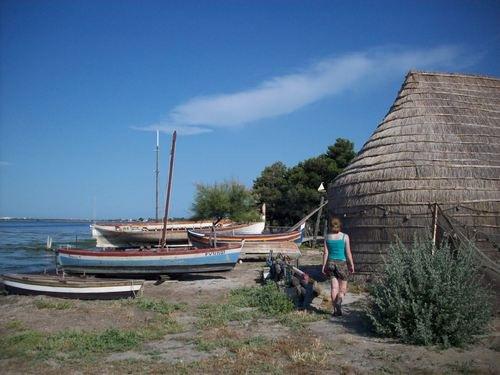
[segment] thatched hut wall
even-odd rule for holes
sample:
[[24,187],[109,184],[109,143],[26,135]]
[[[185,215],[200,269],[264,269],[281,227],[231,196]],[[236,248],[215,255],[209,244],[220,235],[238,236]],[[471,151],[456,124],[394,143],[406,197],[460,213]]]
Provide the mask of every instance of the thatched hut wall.
[[328,187],[329,214],[343,219],[344,231],[350,235],[355,259],[359,272],[371,272],[379,267],[390,243],[398,237],[404,242],[411,242],[415,236],[429,236],[432,230],[433,204],[438,203],[445,214],[453,218],[472,236],[487,255],[498,261],[498,246],[500,223],[500,80],[494,78],[453,74],[410,72],[389,112],[353,161]]

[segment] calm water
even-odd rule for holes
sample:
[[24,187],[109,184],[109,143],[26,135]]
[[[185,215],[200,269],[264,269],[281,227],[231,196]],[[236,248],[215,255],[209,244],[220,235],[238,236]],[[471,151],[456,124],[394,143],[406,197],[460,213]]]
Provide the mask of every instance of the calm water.
[[44,272],[44,270],[53,270],[55,266],[54,252],[45,250],[48,235],[53,238],[53,249],[60,245],[69,244],[74,245],[77,238],[80,245],[93,246],[91,240],[90,222],[27,221],[22,221],[0,221],[0,273],[15,272],[23,273]]

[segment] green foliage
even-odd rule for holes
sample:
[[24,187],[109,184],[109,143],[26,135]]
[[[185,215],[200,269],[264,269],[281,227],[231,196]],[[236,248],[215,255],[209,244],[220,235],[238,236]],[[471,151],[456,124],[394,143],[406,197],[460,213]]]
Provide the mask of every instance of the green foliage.
[[261,287],[257,287],[241,288],[231,291],[230,298],[230,302],[235,305],[241,307],[251,307],[256,308],[263,313],[269,316],[273,316],[285,314],[291,312],[294,308],[293,301],[280,291],[275,283],[270,282]]
[[435,249],[432,242],[427,240],[415,241],[410,248],[399,242],[390,247],[386,264],[380,278],[369,288],[370,300],[368,314],[374,329],[378,334],[398,338],[407,343],[423,345],[438,344],[445,347],[462,345],[473,341],[474,336],[484,331],[491,316],[490,292],[481,284],[479,269],[471,245],[463,246],[453,252],[447,244]]
[[257,316],[254,310],[244,310],[230,303],[219,303],[215,304],[205,304],[200,307],[198,313],[201,319],[197,323],[198,328],[209,328],[225,326],[231,321],[240,321],[249,320]]
[[258,178],[254,180],[253,190],[259,201],[267,204],[267,217],[272,225],[287,226],[295,223],[319,204],[320,194],[317,190],[321,183],[329,183],[344,169],[355,156],[353,143],[345,139],[338,138],[334,145],[329,146],[327,152],[318,156],[302,161],[292,168],[288,168],[281,162],[274,163],[263,170]]
[[254,194],[258,196],[261,203],[266,203],[266,219],[274,225],[287,222],[287,201],[286,203],[288,187],[288,168],[281,162],[276,162],[262,171],[260,176],[254,181],[253,190]]
[[34,302],[35,306],[39,309],[50,309],[61,310],[65,310],[69,309],[73,307],[73,303],[69,301],[47,300],[49,299],[39,299]]
[[279,317],[284,314],[291,312],[294,308],[293,302],[283,293],[278,288],[275,283],[268,283],[262,286],[235,289],[230,292],[229,298],[226,303],[206,304],[201,306],[198,313],[201,319],[196,323],[199,328],[219,327],[224,326],[231,321],[243,321],[252,319],[263,315],[273,317]]
[[152,311],[163,314],[169,314],[175,311],[184,311],[186,308],[186,303],[169,303],[165,301],[161,300],[152,299],[146,298],[138,298],[134,300],[135,305],[142,310],[147,311]]
[[142,341],[140,336],[135,331],[122,331],[114,329],[109,329],[102,332],[64,331],[54,334],[45,334],[37,331],[27,330],[17,334],[0,338],[1,358],[32,356],[38,358],[49,358],[61,353],[72,358],[79,358],[92,354],[127,350],[136,346]]
[[234,221],[241,222],[249,222],[259,220],[259,215],[254,197],[251,191],[235,180],[227,182],[213,184],[215,185],[201,184],[196,184],[195,200],[192,208],[195,218],[200,219],[213,219],[228,218]]
[[265,346],[269,344],[269,340],[264,337],[260,336],[255,336],[242,339],[237,339],[228,337],[224,337],[218,338],[214,340],[210,340],[199,338],[196,342],[196,346],[198,350],[205,351],[209,352],[219,348],[224,348],[233,353],[244,350],[245,351],[249,351],[257,349]]

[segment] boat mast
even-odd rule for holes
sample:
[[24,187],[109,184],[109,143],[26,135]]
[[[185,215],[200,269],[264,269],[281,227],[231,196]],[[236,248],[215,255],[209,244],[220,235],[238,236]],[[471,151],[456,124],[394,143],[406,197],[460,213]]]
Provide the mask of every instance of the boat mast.
[[159,214],[159,130],[157,130],[156,133],[156,167],[155,171],[156,181],[156,191],[155,210],[155,221],[158,222],[159,217],[158,212]]
[[163,219],[163,223],[162,236],[160,245],[163,247],[166,247],[166,231],[168,219],[169,208],[171,191],[172,179],[174,164],[175,149],[176,137],[176,131],[173,131],[172,142],[170,157],[169,174],[168,178],[167,193],[165,208],[165,214]]

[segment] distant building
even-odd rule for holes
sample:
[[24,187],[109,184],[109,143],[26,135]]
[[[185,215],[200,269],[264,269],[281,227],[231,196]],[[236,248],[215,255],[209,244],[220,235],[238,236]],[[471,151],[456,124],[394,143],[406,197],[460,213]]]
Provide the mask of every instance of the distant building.
[[436,228],[438,240],[444,236],[452,239],[457,237],[456,228],[473,240],[494,266],[498,267],[500,235],[500,79],[470,75],[409,72],[397,98],[388,113],[353,161],[328,187],[329,213],[342,219],[345,232],[350,235],[357,271],[369,273],[379,268],[389,244],[399,238],[406,243],[412,242],[414,237],[432,236],[434,227],[433,215],[439,213]]

